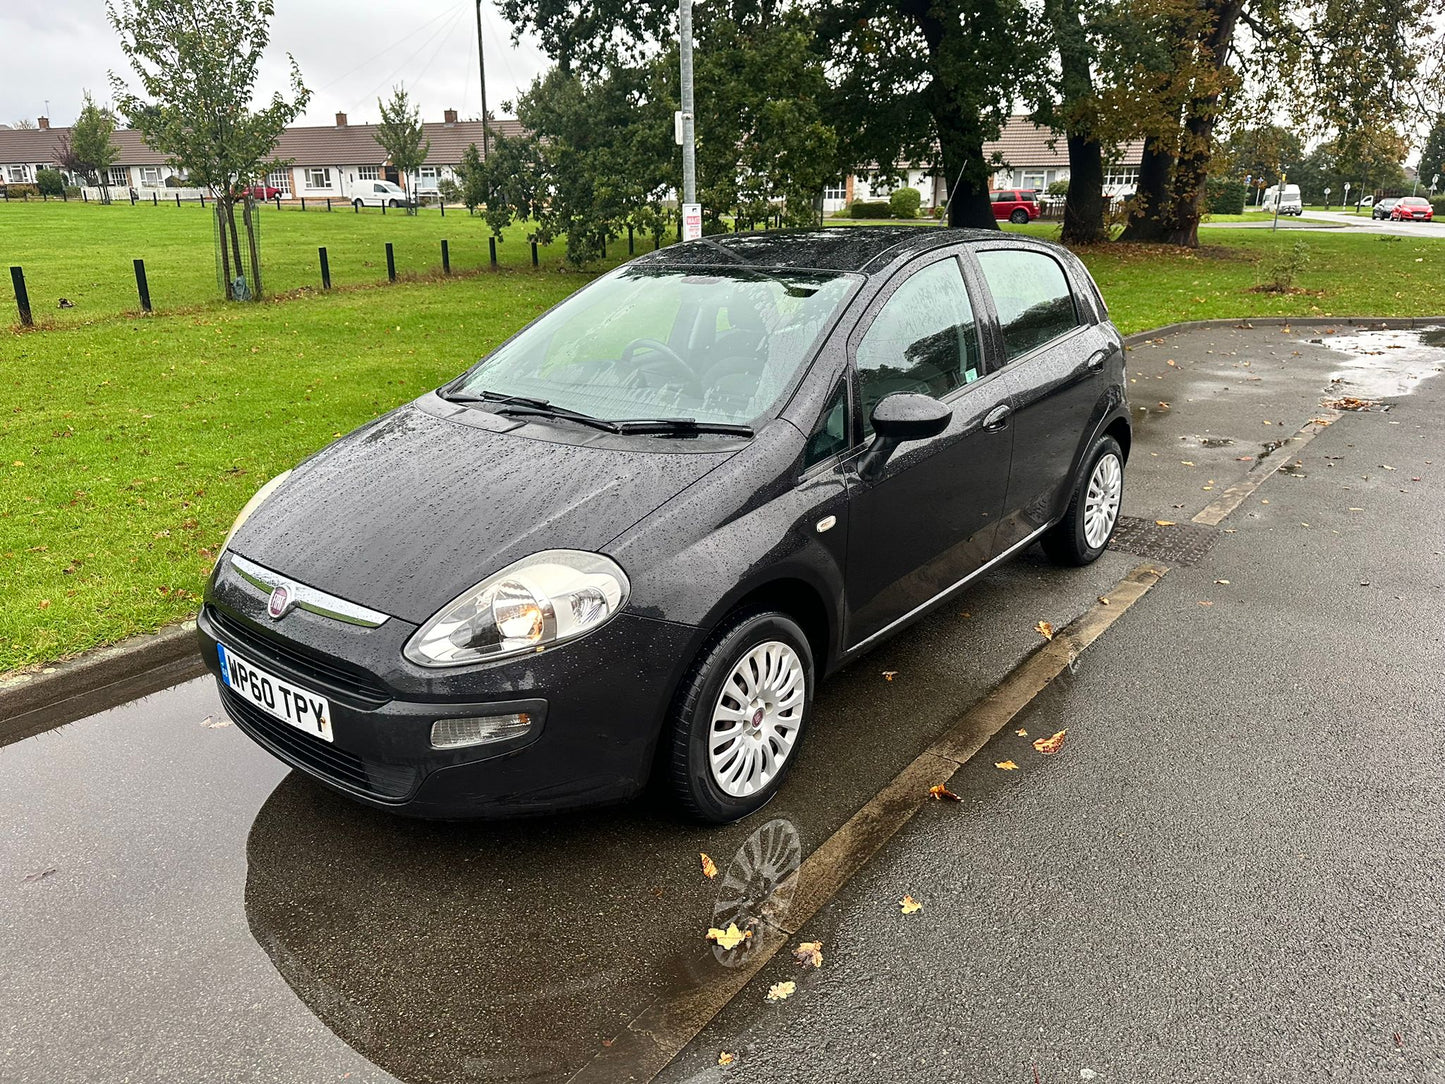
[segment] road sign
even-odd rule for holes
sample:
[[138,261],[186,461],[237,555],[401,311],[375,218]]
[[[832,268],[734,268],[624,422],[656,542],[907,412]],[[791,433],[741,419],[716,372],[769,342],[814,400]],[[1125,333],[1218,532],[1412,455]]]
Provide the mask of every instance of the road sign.
[[702,217],[700,204],[684,204],[682,208],[683,218],[683,241],[700,239],[702,235]]

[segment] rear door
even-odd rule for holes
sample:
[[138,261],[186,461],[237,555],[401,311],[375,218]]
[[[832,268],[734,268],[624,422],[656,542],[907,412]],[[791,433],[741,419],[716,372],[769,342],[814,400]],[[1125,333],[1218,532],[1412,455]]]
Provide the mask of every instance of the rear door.
[[1004,504],[1013,438],[1008,422],[1010,393],[1001,373],[988,371],[974,304],[959,256],[932,254],[898,273],[871,305],[848,341],[858,410],[854,424],[864,447],[872,436],[868,418],[879,399],[896,392],[919,392],[943,400],[954,409],[947,430],[932,439],[901,444],[877,479],[863,479],[853,470],[849,477],[849,538],[846,577],[850,647],[864,642],[926,604],[977,569],[993,555],[995,530]]
[[1003,358],[1014,409],[1014,449],[1005,509],[995,547],[1001,551],[1021,543],[1055,520],[1066,504],[1075,462],[1083,441],[1092,432],[1108,390],[1105,372],[1120,348],[1116,339],[1093,321],[1092,307],[1077,296],[1063,265],[1055,256],[1043,250],[994,246],[974,250],[994,320],[990,323]]

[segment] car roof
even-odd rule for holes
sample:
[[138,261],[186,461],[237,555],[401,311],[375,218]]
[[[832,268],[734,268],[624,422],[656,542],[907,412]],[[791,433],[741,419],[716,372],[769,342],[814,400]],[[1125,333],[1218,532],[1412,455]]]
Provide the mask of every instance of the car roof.
[[865,273],[874,272],[898,259],[948,245],[999,239],[1004,235],[998,230],[916,226],[840,226],[797,230],[777,230],[737,234],[720,234],[669,246],[638,258],[633,263],[640,266],[665,267],[729,266],[820,270]]

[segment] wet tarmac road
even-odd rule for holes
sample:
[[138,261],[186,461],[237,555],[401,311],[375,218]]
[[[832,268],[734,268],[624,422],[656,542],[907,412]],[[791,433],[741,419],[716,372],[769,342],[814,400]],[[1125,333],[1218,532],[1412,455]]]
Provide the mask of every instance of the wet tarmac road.
[[[719,830],[682,825],[648,802],[603,812],[480,827],[405,822],[346,802],[272,760],[221,719],[214,688],[196,681],[0,749],[0,933],[8,975],[0,997],[0,1080],[490,1081],[563,1079],[587,1064],[651,1000],[669,991],[720,983],[747,962],[749,943],[728,954],[701,941],[706,928],[749,916],[785,925],[798,864],[1039,644],[1036,620],[1063,627],[1140,561],[1136,555],[1112,552],[1090,569],[1060,573],[1032,555],[1007,567],[823,686],[817,722],[780,797],[755,819]],[[976,816],[939,822],[933,807],[819,917],[827,943],[857,944],[821,973],[838,1012],[806,1006],[805,1027],[781,1013],[757,1020],[755,987],[790,962],[776,959],[668,1071],[675,1080],[704,1071],[723,1043],[749,1047],[752,1079],[855,1077],[873,1055],[898,1068],[911,1048],[939,1049],[939,1014],[920,1012],[917,980],[938,958],[909,956],[910,931],[885,932],[892,919],[863,915],[861,902],[939,870],[1024,908],[1029,894],[1001,891],[1024,854],[1054,855],[1005,804],[988,749],[954,783]],[[1238,460],[1311,418],[1343,359],[1300,340],[1311,332],[1192,333],[1135,352],[1131,391],[1139,411],[1126,513],[1185,521],[1257,464]],[[1208,705],[1230,668],[1201,665],[1211,682],[1148,669],[1149,651],[1193,637],[1194,597],[1159,604],[1150,595],[1035,704],[1041,731],[1062,712],[1099,722],[1117,711]],[[932,932],[978,954],[965,987],[1000,1003],[1014,983],[990,969],[977,893]],[[1091,849],[1087,832],[1069,850],[1125,889],[1159,881],[1158,851]],[[1195,649],[1226,660],[1241,641],[1272,657],[1279,634],[1273,611],[1240,607],[1225,635]],[[1249,523],[1250,540],[1224,537],[1205,560],[1257,561],[1267,598],[1274,559],[1287,523]],[[1138,791],[1125,779],[1074,798],[1059,824],[1090,806],[1127,820]],[[857,1047],[857,1019],[885,1012],[921,1022]],[[1184,925],[1217,918],[1216,901],[1181,896],[1173,914]],[[1409,412],[1336,422],[1309,454],[1367,421],[1389,425]],[[1160,761],[1208,757],[1208,743],[1160,744]],[[1209,587],[1205,565],[1169,574],[1193,593]],[[723,872],[711,883],[698,873],[698,851],[709,852]],[[958,1040],[966,1064],[992,1064],[980,1045]],[[1008,785],[1048,788],[1049,775],[1029,769]],[[1381,545],[1410,545],[1411,531],[1381,532]],[[1165,793],[1187,807],[1195,793],[1181,783]],[[1418,886],[1418,866],[1394,871]],[[1032,926],[1025,940],[1050,945]]]

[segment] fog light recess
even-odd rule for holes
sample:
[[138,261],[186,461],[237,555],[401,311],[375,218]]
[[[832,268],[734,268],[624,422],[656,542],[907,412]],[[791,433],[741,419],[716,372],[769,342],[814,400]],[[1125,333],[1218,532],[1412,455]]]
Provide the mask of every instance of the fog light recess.
[[531,728],[532,720],[526,713],[493,716],[443,719],[434,722],[431,731],[431,745],[435,748],[457,748],[491,743],[521,736]]

